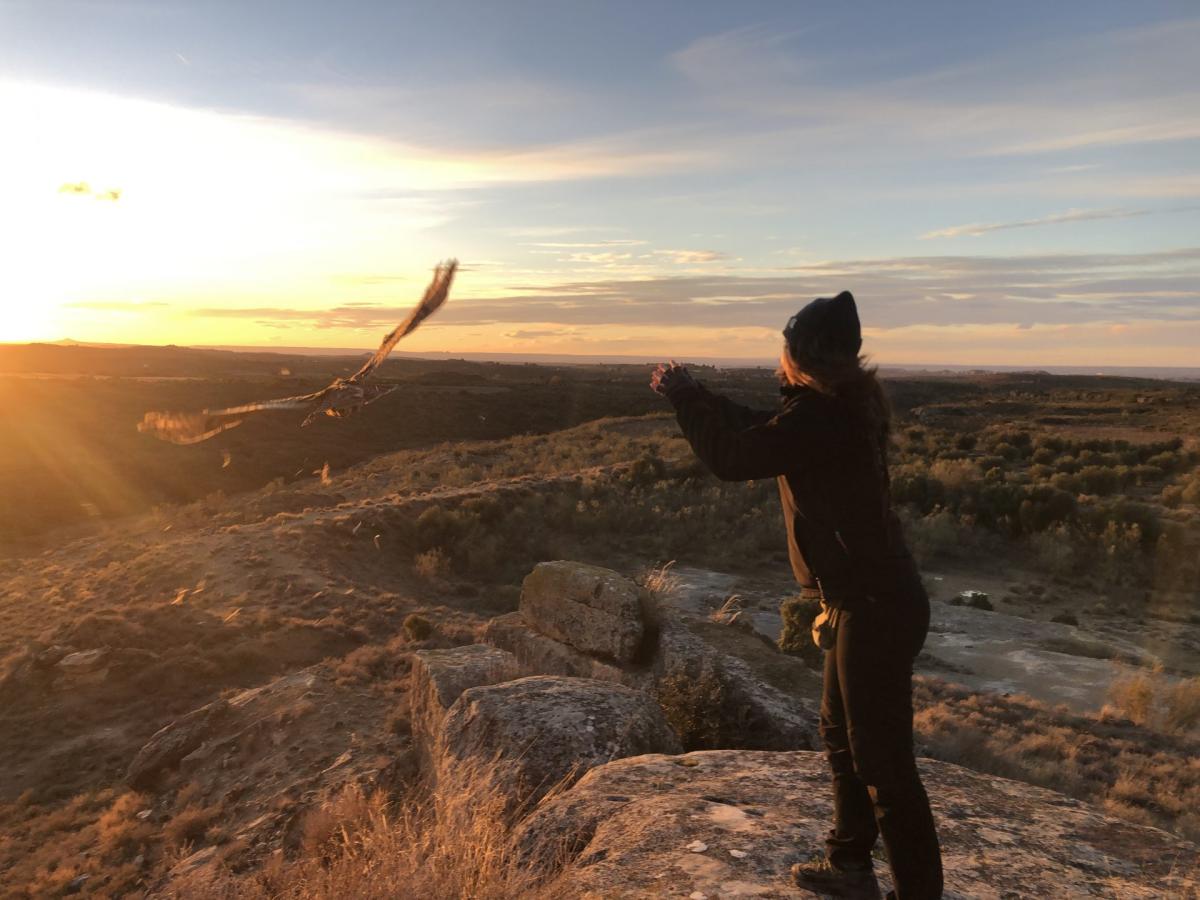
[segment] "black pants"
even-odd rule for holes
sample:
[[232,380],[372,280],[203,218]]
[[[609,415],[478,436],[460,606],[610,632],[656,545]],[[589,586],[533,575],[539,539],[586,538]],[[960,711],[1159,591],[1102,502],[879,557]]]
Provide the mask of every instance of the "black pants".
[[893,875],[897,900],[925,900],[942,896],[943,880],[940,849],[928,798],[917,772],[913,752],[912,663],[924,642],[929,626],[929,601],[923,592],[865,602],[861,608],[841,611],[835,647],[826,654],[820,729],[833,774],[834,826],[827,839],[827,856],[832,864],[843,869],[868,867],[877,837],[882,836]]

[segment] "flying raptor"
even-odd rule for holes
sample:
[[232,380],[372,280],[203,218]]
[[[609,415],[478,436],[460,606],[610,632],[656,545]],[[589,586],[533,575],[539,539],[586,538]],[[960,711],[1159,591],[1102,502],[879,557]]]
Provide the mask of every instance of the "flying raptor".
[[313,393],[247,404],[224,409],[199,411],[195,413],[147,412],[138,426],[139,431],[176,444],[186,445],[199,443],[240,424],[248,413],[273,410],[309,410],[301,425],[305,427],[321,414],[336,417],[345,417],[392,392],[394,387],[368,383],[369,378],[388,356],[398,341],[413,331],[446,301],[458,264],[455,259],[439,265],[421,300],[408,316],[385,337],[377,351],[357,372],[346,378],[339,377],[326,387]]

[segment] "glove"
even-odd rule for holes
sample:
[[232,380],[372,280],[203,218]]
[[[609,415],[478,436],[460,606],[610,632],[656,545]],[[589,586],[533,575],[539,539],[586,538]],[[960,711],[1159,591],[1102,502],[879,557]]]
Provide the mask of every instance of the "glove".
[[659,364],[651,375],[650,388],[662,396],[672,399],[680,393],[688,389],[698,387],[698,384],[685,367],[672,360],[670,364]]

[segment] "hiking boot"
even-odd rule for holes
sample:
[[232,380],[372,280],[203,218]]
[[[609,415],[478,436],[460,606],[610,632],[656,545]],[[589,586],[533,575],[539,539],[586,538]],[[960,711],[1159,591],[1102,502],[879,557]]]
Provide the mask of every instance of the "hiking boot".
[[807,863],[798,863],[792,866],[791,873],[794,883],[800,887],[816,893],[853,900],[879,900],[881,895],[873,868],[868,868],[857,870],[844,870],[832,866],[826,858]]

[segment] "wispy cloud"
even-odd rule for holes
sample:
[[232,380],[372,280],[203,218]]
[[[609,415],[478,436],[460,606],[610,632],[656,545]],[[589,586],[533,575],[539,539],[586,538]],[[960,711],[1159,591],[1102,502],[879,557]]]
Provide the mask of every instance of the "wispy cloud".
[[964,236],[975,237],[992,232],[1057,224],[1108,219],[1121,219],[1137,217],[1152,214],[1154,210],[1142,209],[1117,209],[1079,210],[1071,210],[1038,218],[998,223],[976,223],[953,226],[921,234],[921,239],[949,238]]
[[515,340],[535,340],[551,338],[573,337],[579,333],[577,329],[520,329],[503,333],[503,337]]
[[[774,331],[803,303],[850,288],[859,300],[865,325],[882,330],[918,326],[1064,324],[1200,320],[1200,247],[1139,254],[1062,254],[1027,256],[932,256],[830,261],[779,269],[773,274],[723,274],[562,282],[512,289],[509,296],[464,300],[448,305],[433,324],[442,327],[469,325],[498,329],[523,325],[539,329],[574,329],[600,326],[726,328],[755,327]],[[280,308],[201,309],[193,314],[313,328],[377,328],[391,325],[406,313],[405,308],[340,306],[329,311]]]
[[1200,137],[1200,69],[1191,50],[1200,38],[1200,18],[1027,43],[962,63],[908,69],[900,74],[872,75],[872,67],[855,68],[841,51],[830,53],[821,34],[781,36],[762,28],[743,28],[701,38],[671,55],[672,66],[710,100],[738,117],[740,133],[754,140],[746,146],[804,153],[809,158],[823,152],[878,153],[877,135],[888,134],[888,154],[894,157],[915,153],[942,158],[1024,156],[1099,147],[1188,141]]
[[629,239],[614,239],[608,240],[569,242],[531,242],[526,245],[541,248],[559,248],[563,249],[576,248],[595,248],[615,246],[633,246],[646,245],[648,241]]
[[623,253],[613,252],[574,252],[561,258],[563,262],[608,265],[631,259],[633,254],[627,252]]
[[728,259],[727,254],[712,250],[664,249],[652,251],[655,255],[664,257],[676,264],[684,265],[691,264],[708,263]]

